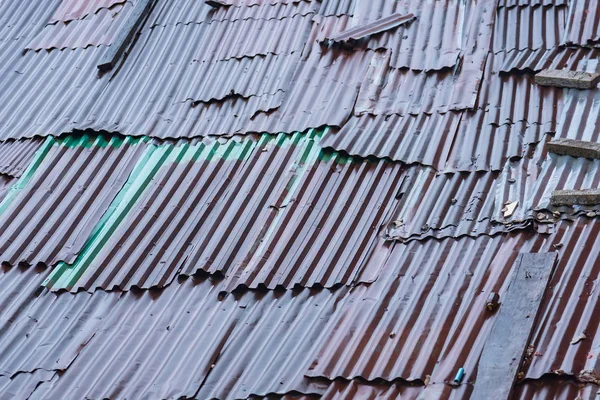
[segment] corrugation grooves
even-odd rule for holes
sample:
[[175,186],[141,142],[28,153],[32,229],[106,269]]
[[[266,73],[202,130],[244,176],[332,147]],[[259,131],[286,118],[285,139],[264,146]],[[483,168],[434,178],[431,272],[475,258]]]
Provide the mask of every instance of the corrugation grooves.
[[[529,379],[553,372],[574,376],[584,381],[597,379],[593,369],[596,361],[585,354],[595,354],[598,323],[596,313],[598,302],[591,286],[600,273],[596,261],[599,221],[581,219],[575,222],[561,222],[555,234],[546,237],[530,233],[517,233],[477,239],[467,238],[412,242],[406,246],[395,248],[384,269],[387,277],[370,286],[354,289],[330,328],[330,335],[311,367],[310,376],[317,376],[393,380],[399,377],[409,380],[425,380],[428,374],[430,383],[451,381],[459,364],[469,371],[466,383],[476,380],[477,362],[492,321],[484,306],[486,295],[493,291],[502,294],[508,284],[515,257],[520,252],[559,252],[559,263],[551,284],[552,289],[543,306],[541,322],[537,328],[533,343],[536,353],[526,375]],[[586,332],[589,338],[574,346],[569,341],[580,332]]]
[[26,263],[30,264],[43,263],[52,265],[59,261],[72,262],[90,233],[92,228],[104,212],[120,188],[143,147],[128,139],[121,145],[118,138],[106,142],[100,137],[95,139],[84,136],[80,139],[53,144],[47,154],[39,153],[40,162],[32,172],[31,179],[20,187],[14,186],[9,195],[0,206],[0,237],[3,243],[0,247],[1,261],[10,264]]
[[[322,132],[263,137],[258,142],[247,140],[227,144],[167,146],[158,150],[167,155],[152,168],[156,173],[147,177],[148,184],[128,183],[116,200],[135,198],[135,205],[128,206],[107,219],[102,230],[110,233],[109,238],[103,233],[92,239],[74,264],[55,271],[49,281],[52,289],[77,289],[149,287],[167,285],[180,269],[189,276],[202,269],[210,273],[220,272],[225,276],[229,291],[239,286],[256,287],[332,286],[351,283],[375,245],[380,226],[384,225],[396,203],[394,196],[400,184],[401,165],[382,162],[361,164],[342,156],[328,155],[317,144]],[[145,158],[140,163],[149,164]]]
[[574,44],[582,46],[590,45],[594,47],[600,39],[600,5],[597,1],[591,0],[579,0],[569,2],[569,13],[567,19],[567,26],[564,38],[564,43],[569,44]]
[[[251,395],[282,394],[299,391],[309,394],[322,394],[328,386],[306,379],[299,365],[309,365],[325,327],[347,292],[344,288],[333,293],[327,290],[278,293],[273,291],[266,293],[249,292],[237,298],[228,295],[223,301],[218,299],[219,286],[207,281],[190,279],[177,281],[161,291],[134,291],[125,293],[97,291],[93,293],[52,293],[45,291],[40,295],[14,302],[14,308],[21,311],[13,315],[14,328],[3,331],[2,335],[11,337],[12,358],[24,362],[32,355],[42,356],[49,363],[54,360],[53,353],[46,350],[56,344],[74,351],[75,358],[68,360],[69,366],[58,378],[44,377],[31,399],[57,398],[68,392],[70,398],[144,398],[219,397],[246,398]],[[16,269],[4,271],[0,279],[31,282],[32,273]],[[42,346],[24,346],[42,336],[51,341]],[[64,368],[62,359],[60,364],[49,366],[49,373]],[[32,293],[36,286],[23,285],[20,292]],[[82,344],[83,333],[89,338]]]
[[25,49],[40,50],[84,48],[88,46],[110,45],[119,33],[123,25],[127,23],[128,16],[133,7],[131,3],[127,2],[122,6],[117,6],[111,9],[102,9],[95,14],[88,16],[83,19],[74,20],[66,24],[60,21],[55,24],[49,24],[25,46]]
[[40,139],[23,139],[25,140],[8,141],[0,142],[0,174],[5,174],[16,178],[20,177],[31,161],[35,153],[40,147],[43,141]]
[[[83,18],[90,14],[93,14],[104,8],[109,8],[115,5],[126,3],[126,0],[62,0],[59,6],[55,11],[49,21],[50,23],[63,22],[67,22]],[[136,0],[128,0],[135,2]]]
[[[550,200],[553,189],[600,188],[600,161],[547,153],[547,141],[560,137],[600,142],[598,88],[586,91],[537,86],[533,75],[546,67],[599,72],[600,5],[589,0],[375,0],[234,0],[213,8],[201,0],[158,1],[126,56],[113,71],[99,75],[97,65],[134,8],[135,0],[0,0],[0,261],[0,397],[44,400],[62,398],[183,398],[468,399],[477,380],[477,364],[495,316],[484,309],[490,291],[505,294],[518,252],[557,252],[559,258],[514,396],[521,399],[595,399],[598,388],[600,241],[600,206],[552,207]],[[323,40],[349,29],[358,29],[395,13],[417,15],[412,23],[371,35],[347,50]],[[460,366],[467,370],[462,386],[449,385]]]

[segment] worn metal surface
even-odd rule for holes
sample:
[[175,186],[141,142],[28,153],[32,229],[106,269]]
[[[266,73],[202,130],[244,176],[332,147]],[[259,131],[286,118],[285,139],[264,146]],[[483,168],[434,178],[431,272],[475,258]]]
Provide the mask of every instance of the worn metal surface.
[[[477,364],[484,344],[495,317],[486,310],[485,303],[490,292],[498,292],[502,300],[518,252],[558,252],[559,260],[550,287],[548,300],[543,303],[532,344],[535,349],[529,358],[530,366],[524,375],[535,380],[548,373],[572,375],[584,381],[594,381],[595,349],[599,337],[597,317],[593,310],[597,307],[597,297],[593,292],[594,282],[600,272],[597,263],[597,231],[600,225],[597,220],[581,219],[572,223],[564,222],[558,225],[556,233],[549,236],[532,233],[517,233],[487,237],[418,241],[395,247],[384,269],[385,273],[373,286],[354,288],[331,328],[331,335],[322,348],[308,375],[313,376],[395,380],[399,378],[433,383],[452,381],[458,367],[464,367],[467,372],[465,383],[476,382]],[[586,332],[586,339],[573,346],[570,342],[581,332]]]
[[494,37],[492,51],[496,53],[501,51],[550,49],[560,45],[565,31],[565,20],[567,13],[567,7],[559,6],[525,6],[523,7],[503,7],[498,9],[494,29]]
[[0,257],[2,263],[15,264],[21,263],[54,265],[58,261],[72,262],[122,186],[144,148],[136,139],[127,139],[83,136],[57,142],[54,138],[48,138],[25,173],[0,204]]
[[54,271],[48,282],[53,289],[103,289],[162,286],[170,283],[179,271],[191,276],[199,270],[224,275],[229,291],[241,285],[248,287],[332,286],[351,283],[372,251],[379,235],[397,201],[394,197],[400,185],[401,165],[384,162],[361,163],[351,158],[324,153],[318,145],[320,131],[308,136],[296,135],[264,136],[259,140],[231,141],[225,145],[209,144],[170,146],[159,148],[143,160],[146,167],[142,173],[130,179],[114,203],[115,211],[106,220],[99,234],[93,237],[74,264],[61,266]]
[[357,42],[370,36],[379,34],[396,28],[402,25],[407,24],[415,20],[416,17],[412,14],[406,14],[396,13],[389,16],[374,21],[368,24],[354,27],[344,31],[329,39],[334,43],[353,47]]
[[[61,0],[59,6],[55,9],[54,13],[48,22],[52,24],[59,22],[67,23],[71,21],[85,18],[87,16],[95,14],[104,9],[112,9],[118,5],[123,5],[128,2],[124,0]],[[135,3],[138,0],[130,0]]]
[[[31,399],[56,398],[67,392],[70,398],[98,398],[131,399],[146,398],[217,397],[246,398],[253,395],[297,393],[320,394],[326,390],[327,383],[306,380],[301,366],[309,363],[326,325],[347,291],[308,291],[279,293],[275,292],[263,293],[248,292],[239,298],[228,296],[222,301],[218,299],[219,287],[208,280],[189,280],[175,282],[162,291],[137,291],[124,294],[99,291],[94,293],[56,294],[45,292],[34,300],[32,307],[44,306],[49,310],[29,322],[35,332],[43,333],[46,326],[57,327],[82,315],[88,317],[80,320],[80,330],[95,332],[85,346],[77,348],[77,356],[69,368],[53,379],[38,386]],[[99,318],[97,308],[94,315],[81,313],[82,306],[91,302],[106,307],[111,304],[109,315]],[[75,346],[79,337],[51,335],[65,348]],[[41,348],[29,347],[22,349],[21,355],[25,357],[41,352]],[[18,340],[23,343],[28,339],[22,335]]]
[[8,141],[0,142],[0,174],[4,174],[16,178],[20,177],[29,164],[35,153],[42,145],[43,141],[39,139],[23,139],[25,140]]
[[81,19],[75,19],[67,24],[61,21],[51,24],[47,24],[25,47],[25,49],[38,50],[44,49],[49,50],[55,49],[60,50],[67,49],[84,48],[90,46],[111,45],[116,38],[120,30],[126,23],[131,13],[133,7],[130,2],[126,2],[122,5],[117,5],[111,8],[102,8],[98,12]]
[[569,2],[569,8],[567,18],[567,25],[563,40],[563,43],[584,46],[597,47],[596,45],[600,37],[600,27],[598,23],[598,19],[600,14],[600,4],[592,0],[579,0]]

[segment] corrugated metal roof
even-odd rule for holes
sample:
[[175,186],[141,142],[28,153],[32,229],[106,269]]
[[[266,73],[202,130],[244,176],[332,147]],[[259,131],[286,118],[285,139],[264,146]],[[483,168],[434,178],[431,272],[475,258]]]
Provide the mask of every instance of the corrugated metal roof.
[[[301,365],[309,365],[320,337],[346,290],[339,290],[334,293],[327,290],[291,292],[247,293],[238,298],[229,295],[222,301],[218,299],[219,286],[205,280],[188,279],[174,283],[161,291],[137,291],[125,293],[97,291],[93,293],[55,294],[45,291],[21,307],[20,319],[29,326],[29,336],[16,334],[12,343],[24,344],[42,335],[50,335],[59,347],[78,350],[71,365],[53,379],[38,386],[31,399],[57,398],[65,393],[74,398],[146,398],[217,397],[246,398],[251,395],[283,394],[296,392],[321,394],[327,389],[327,383],[305,379]],[[26,360],[48,351],[44,346],[19,347],[21,357]],[[77,326],[77,335],[51,334],[52,330],[65,331],[67,327]],[[83,346],[76,347],[84,333],[93,335]],[[41,308],[46,312],[38,313],[29,311]],[[26,274],[13,272],[19,278]],[[63,369],[59,364],[50,369]]]
[[[375,246],[380,227],[385,224],[396,201],[393,196],[399,188],[401,165],[384,162],[359,163],[351,158],[323,152],[317,144],[322,133],[316,132],[306,135],[264,137],[259,141],[245,140],[236,142],[158,147],[150,156],[144,156],[145,170],[128,181],[111,208],[115,209],[72,265],[62,265],[54,271],[47,284],[54,289],[103,289],[162,286],[169,284],[180,270],[188,276],[200,270],[224,275],[229,291],[241,285],[253,288],[264,286],[269,288],[319,285],[327,287],[351,283]],[[193,204],[204,204],[200,209]]]
[[[598,71],[594,2],[555,0],[436,0],[366,1],[236,0],[215,9],[201,0],[159,1],[133,44],[111,72],[99,76],[97,64],[109,48],[112,14],[132,2],[64,0],[0,1],[0,191],[14,188],[0,204],[0,254],[10,262],[50,263],[53,271],[3,267],[0,285],[0,398],[141,398],[148,397],[289,398],[469,398],[476,379],[478,359],[495,317],[482,309],[489,290],[505,291],[517,251],[557,251],[561,258],[543,307],[515,398],[592,398],[598,378],[595,363],[598,344],[596,301],[598,207],[554,208],[548,203],[552,189],[600,187],[597,161],[545,154],[545,144],[552,136],[596,140],[596,89],[587,92],[536,86],[532,74],[547,67]],[[317,43],[347,29],[360,29],[397,12],[417,15],[411,24],[374,35],[350,51]],[[467,369],[466,381],[457,389],[447,384],[461,365]],[[28,44],[50,51],[24,51]],[[503,215],[507,201],[517,207]]]
[[567,8],[562,6],[532,6],[528,7],[502,7],[498,9],[494,29],[494,37],[492,51],[496,53],[501,51],[550,49],[556,47],[561,43],[565,30],[565,20],[567,13]]
[[515,50],[498,55],[503,57],[502,65],[499,70],[502,73],[512,72],[513,70],[520,71],[532,71],[537,72],[546,69],[560,69],[577,70],[579,63],[588,60],[594,60],[599,58],[600,54],[600,49],[556,47],[551,49],[531,50],[527,49],[519,51]]
[[26,139],[22,140],[15,140],[0,142],[0,174],[5,174],[14,177],[20,177],[32,159],[35,153],[42,145],[43,141],[39,139]]
[[[451,381],[460,366],[467,371],[465,382],[475,382],[478,360],[494,317],[484,308],[489,292],[503,293],[510,279],[515,257],[520,252],[537,252],[558,251],[559,262],[552,280],[548,298],[543,303],[541,316],[533,341],[534,351],[525,377],[538,378],[547,373],[568,374],[584,381],[593,381],[596,376],[593,370],[598,337],[596,316],[597,296],[593,293],[598,273],[597,252],[598,220],[580,219],[573,223],[563,222],[558,225],[556,234],[548,236],[528,232],[488,237],[419,241],[396,246],[383,269],[387,273],[369,287],[355,288],[330,327],[331,331],[308,375],[315,376],[393,380],[398,379],[427,381],[431,383]],[[569,344],[581,332],[586,332],[587,338],[575,345]]]
[[507,160],[525,156],[529,150],[529,145],[537,143],[542,139],[545,126],[536,124],[532,125],[522,122],[497,126],[489,120],[490,113],[481,111],[469,112],[450,112],[442,114],[433,114],[377,116],[367,115],[351,118],[339,132],[332,132],[326,136],[322,142],[322,146],[363,157],[388,158],[408,164],[416,163],[433,167],[447,172],[460,171],[498,171],[503,169]]
[[114,41],[122,28],[127,22],[127,20],[133,7],[130,2],[126,2],[122,5],[117,5],[111,8],[102,8],[96,13],[89,15],[82,19],[77,19],[66,23],[59,21],[53,24],[47,24],[42,31],[37,34],[25,47],[25,49],[40,50],[84,48],[88,46],[109,45]]
[[566,30],[564,36],[563,43],[576,45],[597,47],[597,43],[600,39],[600,25],[598,24],[600,13],[600,5],[597,1],[591,0],[577,0],[569,2],[569,6]]
[[269,54],[285,54],[302,50],[311,27],[312,14],[305,15],[297,14],[291,17],[268,19],[239,19],[231,21],[215,21],[207,25],[205,34],[200,42],[196,44],[197,48],[196,59],[201,62],[206,62],[214,60],[227,60],[232,58],[253,57],[259,55],[265,56]]
[[[121,5],[127,2],[124,0],[60,0],[60,5],[55,10],[48,23],[67,22],[74,20],[82,19],[88,15],[97,13],[100,9],[109,9],[117,5]],[[129,0],[134,2],[138,0]]]
[[0,204],[0,235],[2,243],[0,250],[1,261],[12,265],[22,263],[30,264],[43,263],[52,266],[58,261],[72,262],[125,181],[144,148],[136,139],[128,139],[81,136],[58,141],[52,137],[48,138],[25,173]]
[[[207,63],[194,62],[193,66],[196,70],[188,74],[189,81],[183,82],[182,86],[187,91],[181,96],[181,100],[191,100],[199,102],[206,102],[222,100],[228,97],[235,96],[246,98],[253,96],[276,95],[282,98],[287,91],[293,75],[301,57],[299,53],[288,55],[269,55]],[[277,104],[281,104],[281,99]]]

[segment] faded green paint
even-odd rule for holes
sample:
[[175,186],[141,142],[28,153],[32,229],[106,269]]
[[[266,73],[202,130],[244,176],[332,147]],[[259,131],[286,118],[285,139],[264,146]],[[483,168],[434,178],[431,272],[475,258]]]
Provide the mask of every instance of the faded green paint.
[[[252,155],[267,151],[274,146],[281,148],[298,147],[298,151],[288,167],[289,179],[285,186],[285,196],[281,203],[284,208],[293,198],[303,177],[311,166],[325,157],[318,143],[328,130],[318,130],[312,129],[305,133],[283,134],[276,135],[264,134],[257,139],[245,138],[238,140],[230,139],[225,141],[217,140],[211,143],[199,142],[195,144],[188,143],[153,145],[149,146],[132,171],[125,184],[119,192],[95,228],[73,264],[60,263],[45,281],[44,285],[55,289],[72,289],[109,240],[111,236],[134,208],[139,199],[148,188],[150,183],[162,168],[168,168],[175,163],[206,161],[210,162],[224,160],[247,162]],[[111,141],[98,137],[95,143],[115,146],[127,142],[127,138]],[[266,238],[272,235],[279,219],[283,216],[279,214],[264,234]],[[77,141],[85,143],[84,147],[92,144],[82,138],[75,139],[65,138],[69,145],[76,146]]]
[[163,165],[165,161],[171,154],[172,146],[163,146],[159,147],[151,145],[136,164],[124,186],[119,192],[93,231],[76,260],[72,265],[61,262],[53,271],[44,282],[43,285],[56,288],[71,288],[77,281],[91,262],[108,240],[117,227],[125,218],[130,210],[139,198],[152,178]]
[[27,185],[35,174],[39,167],[50,150],[56,143],[56,138],[49,136],[46,139],[40,148],[35,153],[32,160],[22,175],[17,181],[9,190],[6,196],[0,204],[0,215],[2,215],[18,195]]

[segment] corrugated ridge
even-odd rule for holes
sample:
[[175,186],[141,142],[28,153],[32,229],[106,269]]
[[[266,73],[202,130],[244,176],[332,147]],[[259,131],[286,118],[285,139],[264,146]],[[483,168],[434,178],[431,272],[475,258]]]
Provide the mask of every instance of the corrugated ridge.
[[38,138],[33,139],[27,139],[21,140],[0,142],[0,174],[5,174],[17,178],[21,176],[31,161],[36,151],[41,147],[43,140]]
[[137,140],[113,138],[108,141],[101,137],[83,136],[58,142],[52,138],[47,139],[44,150],[38,154],[23,177],[0,205],[0,225],[2,244],[0,252],[3,263],[14,264],[24,263],[29,264],[43,263],[51,266],[60,260],[72,262],[96,224],[122,185],[144,146],[136,145]]
[[94,14],[103,9],[109,9],[114,6],[124,4],[131,1],[135,2],[139,0],[61,0],[60,4],[52,16],[49,20],[49,23],[66,22],[82,19],[91,14]]
[[89,46],[111,45],[125,24],[133,7],[128,1],[122,6],[119,5],[111,9],[103,9],[94,14],[83,19],[77,19],[66,24],[60,21],[55,24],[49,24],[25,46],[25,49],[38,50],[44,49],[49,50],[56,49],[61,50],[66,49],[85,48]]

